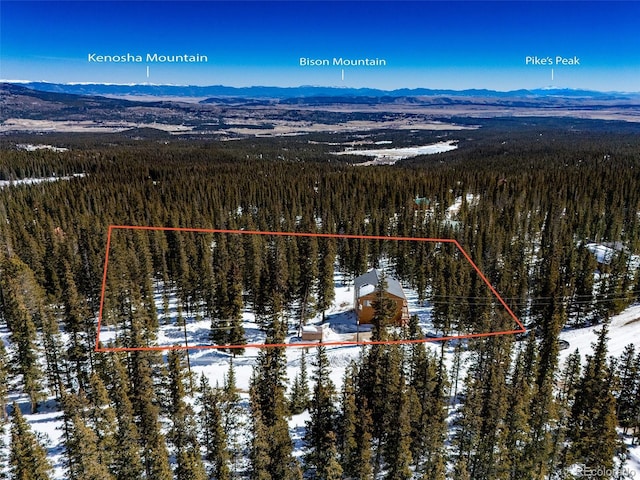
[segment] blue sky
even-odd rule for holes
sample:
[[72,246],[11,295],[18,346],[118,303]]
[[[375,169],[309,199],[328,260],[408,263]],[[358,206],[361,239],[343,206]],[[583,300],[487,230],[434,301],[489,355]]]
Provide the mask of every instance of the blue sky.
[[[384,88],[487,88],[502,90],[551,86],[603,90],[640,91],[640,36],[637,32],[640,2],[471,1],[417,2],[385,1],[284,1],[198,1],[194,2],[96,1],[2,1],[0,8],[0,79],[64,82],[161,83],[205,85],[319,85]],[[113,55],[157,53],[163,55],[202,54],[210,60],[203,64],[89,64],[87,54]],[[324,58],[384,58],[387,67],[346,67],[343,81],[341,67],[299,67],[299,57]],[[580,66],[525,66],[525,56],[580,58]]]

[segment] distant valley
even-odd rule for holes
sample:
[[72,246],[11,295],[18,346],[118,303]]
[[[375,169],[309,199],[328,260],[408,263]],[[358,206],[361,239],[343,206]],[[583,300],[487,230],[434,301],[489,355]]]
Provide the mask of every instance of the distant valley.
[[110,85],[94,84],[0,83],[0,134],[50,132],[114,133],[143,128],[150,128],[172,134],[207,136],[223,139],[263,136],[297,135],[324,132],[351,132],[383,129],[404,130],[459,130],[477,127],[471,119],[511,117],[534,117],[567,118],[640,122],[640,95],[572,90],[521,90],[509,92],[482,90],[451,91],[447,90],[407,89],[391,91],[321,87],[297,87],[293,88],[259,87],[238,88],[218,86]]

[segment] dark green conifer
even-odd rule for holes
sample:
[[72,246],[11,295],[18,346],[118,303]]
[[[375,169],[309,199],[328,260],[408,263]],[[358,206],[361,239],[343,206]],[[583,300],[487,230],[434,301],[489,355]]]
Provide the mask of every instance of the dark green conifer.
[[289,409],[292,414],[299,414],[308,408],[310,400],[310,394],[308,385],[306,361],[306,354],[305,349],[302,349],[300,356],[300,369],[294,380],[290,396],[289,405]]
[[222,412],[220,407],[222,396],[220,391],[212,389],[204,375],[201,377],[199,402],[201,406],[200,415],[201,444],[205,452],[204,457],[210,466],[207,469],[210,478],[214,478],[220,480],[229,480],[231,477],[229,466],[229,453],[227,447],[227,434],[223,426]]
[[129,379],[125,367],[120,360],[119,354],[111,354],[111,362],[106,364],[102,374],[109,379],[109,394],[115,407],[115,411],[118,422],[115,438],[116,448],[115,452],[113,470],[117,480],[137,480],[143,476],[144,468],[141,452],[139,431],[134,418],[134,408],[130,399]]
[[235,470],[238,463],[243,452],[243,446],[242,441],[245,424],[243,417],[245,410],[242,405],[241,400],[236,383],[236,378],[233,357],[231,357],[227,374],[225,375],[220,406],[222,413],[223,425],[223,429],[226,436],[232,470],[232,474],[235,475]]
[[334,239],[323,239],[320,244],[319,279],[317,289],[317,309],[322,312],[322,320],[324,323],[326,310],[331,306],[335,298],[334,275],[334,267],[336,255],[336,245]]
[[357,435],[357,444],[355,457],[355,461],[351,464],[353,477],[358,480],[369,480],[373,479],[373,420],[366,399],[363,399],[361,406],[358,412]]
[[97,438],[98,455],[101,463],[108,466],[111,472],[115,472],[115,459],[118,454],[118,450],[123,447],[118,445],[116,437],[117,433],[117,422],[116,411],[110,402],[109,396],[105,386],[102,380],[98,374],[94,372],[90,377],[90,389],[88,397],[90,402],[88,416],[90,420]]
[[15,373],[20,376],[24,391],[29,395],[32,414],[37,411],[38,403],[45,398],[42,382],[43,374],[39,361],[41,349],[38,345],[38,338],[35,312],[42,311],[43,293],[30,268],[15,256],[5,258],[0,277],[0,288],[2,295],[4,311],[3,315],[11,334],[10,339],[15,346],[12,361]]
[[98,437],[94,431],[93,426],[88,423],[85,415],[86,399],[70,393],[63,393],[62,398],[64,413],[69,425],[69,429],[65,443],[68,477],[71,480],[114,480],[108,465],[104,463]]
[[372,303],[374,314],[372,320],[373,328],[371,338],[372,341],[379,341],[387,339],[387,328],[390,324],[395,312],[395,303],[386,294],[388,286],[386,279],[386,275],[383,273],[376,288],[376,294],[375,299]]
[[630,344],[625,347],[617,366],[617,374],[619,387],[616,394],[617,414],[618,420],[625,433],[638,421],[635,408],[639,401],[638,396],[640,393],[640,354],[636,355],[635,344]]
[[270,441],[268,429],[263,420],[259,405],[256,398],[252,398],[251,402],[252,434],[251,444],[249,452],[249,458],[251,463],[250,472],[250,480],[273,480],[270,470],[270,466],[271,460],[269,455],[270,447]]
[[598,333],[598,339],[594,347],[593,356],[588,356],[584,373],[577,388],[575,400],[572,407],[569,428],[569,437],[572,441],[570,452],[570,458],[575,462],[584,464],[588,468],[605,469],[613,467],[613,457],[618,446],[615,398],[612,392],[614,375],[606,361],[608,325],[606,322]]
[[185,378],[183,360],[183,354],[176,350],[170,350],[168,354],[168,365],[170,381],[170,414],[172,425],[168,436],[174,448],[176,463],[175,474],[177,480],[204,480],[206,475],[200,452],[200,446],[196,434],[194,415],[191,406],[186,403],[184,399],[186,394],[184,384]]
[[169,458],[165,438],[161,431],[159,421],[159,408],[157,403],[152,375],[153,366],[157,364],[153,353],[144,351],[135,351],[130,355],[131,367],[130,381],[132,385],[131,397],[137,421],[139,436],[142,446],[142,456],[147,476],[159,480],[171,480],[173,475],[169,464]]
[[[336,435],[336,428],[337,412],[335,406],[335,388],[330,378],[330,366],[325,347],[321,346],[317,348],[317,355],[313,363],[314,368],[313,379],[314,383],[312,396],[309,405],[310,420],[307,422],[304,439],[307,451],[305,455],[305,467],[318,479],[327,480],[327,475],[336,475],[336,464],[342,473],[342,469],[337,462]],[[330,464],[334,466],[326,470]]]
[[22,414],[17,404],[13,403],[13,409],[11,427],[11,440],[9,456],[10,478],[13,480],[50,480],[52,471],[52,467],[47,458],[47,454],[45,448],[39,443]]
[[[254,423],[253,427],[255,434],[265,432],[268,445],[266,452],[255,452],[253,459],[259,465],[254,465],[255,475],[260,476],[265,472],[273,479],[294,480],[300,477],[301,473],[297,462],[292,455],[293,447],[286,418],[288,411],[285,393],[286,365],[286,359],[283,347],[270,347],[261,350],[254,368],[254,375],[251,382],[250,393]],[[267,343],[283,343],[285,327],[278,315],[272,315],[268,330]],[[252,449],[256,449],[256,443],[263,440],[254,436]],[[263,454],[266,453],[268,460],[267,464],[263,466]],[[280,300],[276,299],[271,308],[275,308]]]
[[413,476],[410,467],[412,463],[411,446],[411,432],[410,401],[407,388],[404,385],[404,378],[400,378],[401,389],[396,397],[389,400],[393,405],[395,412],[385,445],[385,456],[387,471],[385,478],[389,480],[408,480]]
[[9,390],[9,380],[10,376],[9,365],[9,360],[4,343],[0,338],[0,424],[3,424],[9,420],[7,409],[7,397]]

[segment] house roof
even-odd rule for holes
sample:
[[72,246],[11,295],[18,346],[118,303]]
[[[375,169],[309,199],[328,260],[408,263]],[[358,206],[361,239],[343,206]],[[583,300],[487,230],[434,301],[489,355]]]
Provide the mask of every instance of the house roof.
[[[377,287],[382,276],[382,271],[375,269],[373,269],[355,278],[354,283],[358,298],[371,292],[367,289],[366,293],[361,293],[361,287],[368,285],[372,285]],[[386,274],[385,280],[386,278],[387,287],[386,291],[395,296],[402,298],[406,298],[401,285],[398,280]]]

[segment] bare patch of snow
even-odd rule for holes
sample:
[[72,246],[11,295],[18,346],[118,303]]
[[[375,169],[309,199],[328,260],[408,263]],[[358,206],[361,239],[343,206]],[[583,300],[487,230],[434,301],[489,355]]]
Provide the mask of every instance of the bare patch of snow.
[[[619,314],[611,318],[608,335],[608,355],[618,357],[622,354],[625,347],[631,343],[637,343],[636,339],[640,338],[640,321],[634,321],[640,318],[640,304],[634,304]],[[560,334],[560,339],[569,342],[570,348],[560,351],[560,362],[564,362],[569,354],[578,349],[582,357],[583,363],[585,360],[585,355],[593,355],[593,345],[597,340],[597,332],[603,327],[599,325],[578,329],[565,331]]]
[[374,157],[374,160],[357,164],[359,166],[384,165],[392,165],[400,160],[421,155],[435,154],[449,151],[457,149],[457,141],[453,140],[452,141],[440,142],[428,145],[402,148],[378,149],[354,150],[346,150],[342,152],[332,152],[336,155],[358,155]]
[[46,145],[40,144],[36,145],[30,144],[18,144],[15,146],[19,149],[29,151],[34,151],[43,149],[47,149],[56,152],[64,152],[69,149],[61,147],[57,147],[50,145]]
[[15,186],[20,185],[32,185],[44,182],[51,182],[61,180],[69,180],[73,178],[81,178],[85,176],[84,172],[67,176],[60,176],[37,178],[28,178],[13,180],[0,180],[0,188]]

